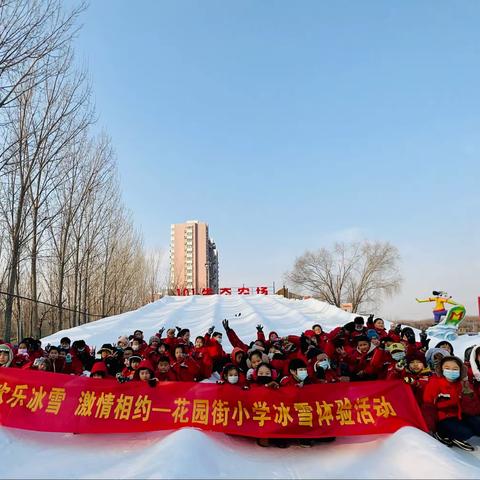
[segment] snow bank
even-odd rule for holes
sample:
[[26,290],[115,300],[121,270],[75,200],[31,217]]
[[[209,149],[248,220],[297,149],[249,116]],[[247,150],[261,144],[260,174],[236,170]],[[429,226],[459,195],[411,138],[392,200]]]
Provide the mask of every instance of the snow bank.
[[126,435],[82,435],[41,433],[2,428],[0,432],[0,449],[3,468],[0,478],[237,478],[241,479],[274,478],[480,478],[480,463],[478,455],[447,448],[422,432],[412,428],[404,428],[390,436],[342,438],[331,444],[319,444],[310,449],[293,446],[285,450],[257,447],[253,440],[204,432],[194,429]]
[[[286,450],[258,447],[253,440],[187,428],[178,431],[114,435],[79,435],[35,432],[0,428],[0,460],[3,466],[0,478],[283,478],[480,478],[480,452],[469,453],[445,447],[426,434],[413,428],[404,428],[389,436],[379,436],[340,438],[332,444],[319,444],[310,449],[293,446]],[[353,316],[327,304],[313,300],[289,300],[276,296],[226,297],[213,296],[209,297],[168,297],[137,310],[57,333],[44,339],[44,343],[57,344],[65,334],[74,340],[84,338],[91,346],[116,341],[118,335],[131,333],[138,328],[144,331],[146,338],[163,326],[168,327],[178,325],[190,328],[193,335],[202,334],[213,324],[222,331],[221,320],[227,317],[241,338],[246,341],[255,336],[255,326],[259,323],[264,325],[266,334],[272,329],[283,335],[310,328],[315,323],[320,323],[327,331],[351,320]],[[480,342],[480,337],[461,336],[453,345],[461,357],[466,347]],[[471,443],[480,447],[480,439],[476,438]],[[238,318],[232,318],[238,313],[243,314]]]

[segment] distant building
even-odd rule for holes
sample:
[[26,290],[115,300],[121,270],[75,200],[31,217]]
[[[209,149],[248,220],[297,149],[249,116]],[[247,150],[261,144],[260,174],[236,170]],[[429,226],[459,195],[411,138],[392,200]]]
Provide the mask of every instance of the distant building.
[[219,271],[218,254],[215,243],[210,239],[208,224],[194,220],[184,223],[171,225],[170,256],[170,290],[174,293],[178,290],[188,289],[200,295],[203,289],[210,288],[214,293],[218,293],[219,283]]

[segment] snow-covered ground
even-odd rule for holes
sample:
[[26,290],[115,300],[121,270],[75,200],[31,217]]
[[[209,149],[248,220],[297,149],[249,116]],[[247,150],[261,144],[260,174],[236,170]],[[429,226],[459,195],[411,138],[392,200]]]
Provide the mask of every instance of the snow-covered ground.
[[[253,440],[188,428],[176,431],[113,435],[79,435],[33,432],[0,427],[0,459],[2,466],[0,478],[320,478],[480,478],[480,452],[469,453],[445,447],[426,434],[413,428],[404,428],[391,435],[342,438],[331,444],[319,444],[310,449],[293,446],[286,450],[258,447]],[[192,336],[204,333],[213,323],[222,332],[221,320],[227,318],[242,339],[248,341],[255,336],[255,325],[264,324],[266,334],[273,329],[281,335],[299,332],[319,322],[327,331],[352,319],[352,315],[315,300],[288,300],[278,296],[212,297],[169,297],[131,312],[60,332],[44,339],[44,343],[56,344],[65,334],[74,340],[84,338],[90,346],[114,341],[119,335],[130,334],[137,328],[143,330],[147,338],[163,326],[179,326],[191,328]],[[480,342],[480,336],[464,336],[453,342],[457,353],[462,357],[465,347]],[[471,442],[480,449],[480,439],[476,438]],[[224,347],[227,351],[231,348],[225,335]]]

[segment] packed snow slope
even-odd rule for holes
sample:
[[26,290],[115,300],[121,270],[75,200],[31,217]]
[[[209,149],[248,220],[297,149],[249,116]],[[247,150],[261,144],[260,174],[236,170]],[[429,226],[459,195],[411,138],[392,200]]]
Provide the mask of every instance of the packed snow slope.
[[[339,325],[352,320],[355,316],[331,305],[313,299],[303,300],[292,300],[277,295],[227,296],[213,295],[203,296],[166,297],[137,310],[58,332],[43,339],[43,344],[58,344],[62,336],[69,336],[72,340],[84,339],[88,345],[95,345],[99,347],[104,343],[115,343],[120,335],[130,335],[136,329],[143,330],[146,341],[162,327],[168,328],[178,326],[191,329],[192,342],[197,335],[204,335],[210,326],[215,325],[217,330],[225,333],[221,323],[224,318],[230,319],[230,325],[245,342],[256,338],[256,325],[263,324],[266,336],[272,329],[280,335],[299,334],[306,329],[311,328],[313,324],[319,323],[328,331]],[[225,347],[228,351],[231,347],[225,334]],[[239,317],[234,316],[240,313]]]
[[[293,446],[286,450],[258,447],[252,439],[242,438],[188,428],[174,431],[111,435],[81,435],[46,433],[0,428],[0,478],[286,478],[480,478],[480,452],[469,453],[445,447],[426,434],[413,428],[404,428],[392,435],[340,438],[332,444],[319,444],[310,449]],[[83,338],[92,346],[115,341],[119,335],[130,334],[137,328],[143,330],[147,338],[161,327],[180,326],[190,328],[193,336],[204,333],[212,324],[222,331],[221,320],[227,318],[243,340],[247,341],[255,337],[255,325],[264,324],[266,334],[273,329],[281,335],[300,332],[319,322],[327,331],[352,319],[352,315],[324,303],[313,300],[288,300],[278,296],[212,297],[169,297],[134,311],[57,333],[44,339],[44,344],[57,344],[62,336],[68,335],[73,340]],[[480,343],[480,337],[463,336],[453,343],[458,354],[463,356],[463,349],[472,344]],[[471,442],[480,448],[480,439],[476,438]],[[226,351],[230,347],[225,335]]]

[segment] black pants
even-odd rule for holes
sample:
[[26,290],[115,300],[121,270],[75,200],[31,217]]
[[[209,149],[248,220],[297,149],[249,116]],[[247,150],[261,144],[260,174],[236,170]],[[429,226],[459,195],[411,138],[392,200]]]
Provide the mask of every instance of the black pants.
[[480,436],[480,416],[464,416],[462,421],[455,417],[448,418],[438,422],[437,427],[438,434],[451,439],[455,439],[463,441],[468,439],[473,436]]

